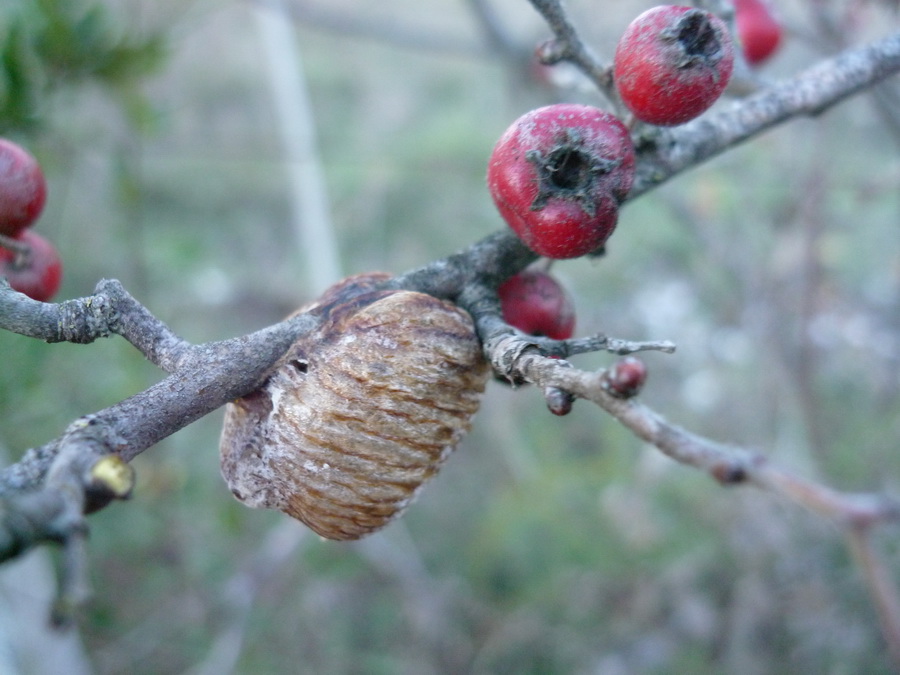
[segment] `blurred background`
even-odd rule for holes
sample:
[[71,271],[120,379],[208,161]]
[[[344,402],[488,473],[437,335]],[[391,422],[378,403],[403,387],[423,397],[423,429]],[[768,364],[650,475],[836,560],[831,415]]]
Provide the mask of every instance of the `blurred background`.
[[[90,563],[95,594],[75,632],[56,640],[43,631],[57,551],[40,550],[0,569],[0,671],[30,673],[707,673],[889,673],[874,607],[835,527],[754,489],[723,489],[702,474],[673,464],[583,401],[564,419],[549,414],[538,390],[490,384],[471,434],[402,520],[359,544],[324,542],[281,514],[249,510],[233,500],[218,473],[219,410],[136,458],[138,485],[133,499],[91,516]],[[31,149],[49,176],[49,204],[36,229],[61,249],[65,270],[60,299],[89,295],[99,278],[115,277],[180,336],[200,342],[242,334],[276,321],[343,274],[375,270],[400,272],[453,252],[502,226],[483,182],[494,141],[517,116],[539,105],[565,100],[607,105],[570,67],[535,67],[530,53],[550,33],[526,0],[278,0],[15,0],[0,7],[0,132]],[[703,435],[759,449],[797,472],[845,490],[900,493],[900,82],[894,79],[814,119],[793,121],[626,205],[605,259],[557,262],[552,270],[576,297],[578,333],[676,341],[676,354],[646,354],[650,375],[642,399],[673,421]],[[56,436],[77,416],[101,409],[158,381],[162,375],[120,338],[85,346],[48,344],[0,333],[0,450],[7,462]],[[896,31],[900,21],[890,1],[795,0],[776,3],[787,34],[782,48],[757,74],[764,79],[786,76],[839,49]],[[599,57],[610,60],[618,34],[652,2],[569,0],[571,15]],[[878,544],[899,580],[900,531],[886,527]],[[586,370],[612,364],[612,355],[586,355],[572,360]]]

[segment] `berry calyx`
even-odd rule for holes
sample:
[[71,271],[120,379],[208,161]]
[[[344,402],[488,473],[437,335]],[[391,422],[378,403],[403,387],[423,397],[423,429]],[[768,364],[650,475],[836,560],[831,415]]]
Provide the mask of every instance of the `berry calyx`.
[[614,397],[626,399],[636,396],[644,386],[647,376],[647,369],[645,363],[634,357],[626,357],[618,362],[611,368],[603,373],[601,380],[603,388]]
[[46,183],[44,175],[36,159],[22,147],[6,139],[0,138],[0,234],[14,237],[35,222],[43,209],[46,199]]
[[759,65],[773,55],[780,45],[782,37],[782,29],[780,23],[776,20],[767,4],[761,0],[734,0],[736,29],[746,61],[751,65]]
[[512,124],[495,145],[488,164],[487,181],[491,196],[502,217],[529,248],[540,255],[558,259],[579,257],[601,248],[616,227],[619,204],[625,200],[633,182],[634,168],[634,149],[628,131],[616,117],[600,109],[578,104],[555,104],[526,113]]
[[671,5],[663,5],[651,9],[638,16],[627,28],[617,45],[614,61],[614,79],[623,102],[639,120],[655,125],[670,126],[684,123],[702,114],[718,99],[729,81],[733,67],[733,44],[727,28],[721,20],[708,12],[695,8]]
[[11,247],[6,247],[0,238],[0,277],[5,277],[12,288],[38,301],[46,302],[56,293],[60,285],[62,270],[60,258],[53,244],[43,237],[30,230],[24,230],[16,237],[12,238]]
[[558,340],[563,340],[573,337],[575,322],[575,314],[574,305],[570,296],[562,286],[549,274],[538,270],[526,270],[508,279],[498,289],[503,318],[509,324],[530,335],[543,336]]

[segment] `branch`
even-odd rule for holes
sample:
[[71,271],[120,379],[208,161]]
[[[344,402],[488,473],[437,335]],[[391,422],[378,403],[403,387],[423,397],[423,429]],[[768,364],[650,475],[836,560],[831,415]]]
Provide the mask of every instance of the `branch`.
[[507,60],[513,63],[520,61],[527,61],[531,56],[531,50],[523,49],[506,28],[504,23],[490,5],[488,0],[467,0],[469,7],[484,35],[488,51],[502,56]]
[[153,363],[167,372],[173,372],[190,347],[129,294],[117,280],[100,280],[93,295],[54,304],[38,302],[12,290],[5,279],[0,278],[0,328],[52,343],[62,341],[84,344],[115,334],[121,335]]
[[637,436],[677,462],[703,471],[723,485],[749,484],[782,496],[814,512],[847,526],[862,527],[885,521],[900,521],[900,500],[882,495],[843,493],[802,478],[776,466],[764,454],[741,447],[722,444],[697,435],[667,421],[663,416],[635,400],[619,398],[609,393],[604,385],[604,371],[589,372],[565,366],[557,360],[544,356],[536,347],[517,337],[506,336],[489,340],[485,347],[492,364],[513,380],[532,383],[541,387],[556,387],[595,404],[611,415]]
[[705,115],[687,124],[670,130],[652,129],[649,136],[638,143],[640,158],[636,168],[635,183],[628,198],[633,199],[686,170],[703,162],[792,118],[817,115],[857,93],[900,71],[900,32],[870,45],[848,50],[833,58],[822,61],[794,77],[783,81],[748,97],[726,105],[720,111]]
[[[137,395],[75,423],[62,438],[28,452],[20,463],[0,473],[0,490],[35,488],[43,478],[63,439],[102,449],[93,456],[116,453],[129,460],[155,443],[234,398],[252,391],[295,338],[313,326],[314,319],[302,315],[247,336],[195,346],[183,342],[116,282],[103,281],[93,296],[51,305],[32,301],[0,284],[0,327],[49,341],[87,342],[113,333],[122,335],[171,376]],[[823,110],[900,69],[900,34],[870,46],[849,51],[798,76],[720,112],[670,132],[664,144],[659,137],[651,147],[645,144],[640,153],[637,184],[630,197],[634,198],[696,164],[791,117]],[[537,258],[507,229],[491,235],[460,252],[397,277],[389,285],[423,292],[456,301],[476,316],[499,314],[495,287]],[[501,323],[497,330],[508,333],[509,327]]]
[[[114,281],[102,281],[94,295],[53,305],[35,302],[12,290],[5,282],[0,285],[0,327],[50,341],[66,340],[83,343],[112,334],[121,334],[149,358],[171,373],[167,378],[137,395],[72,423],[61,437],[27,452],[20,461],[0,472],[0,561],[13,557],[43,541],[63,542],[73,561],[80,559],[85,527],[82,515],[103,506],[114,498],[125,498],[130,491],[130,482],[106,471],[110,457],[125,462],[199,418],[259,386],[276,361],[299,335],[313,328],[317,319],[305,313],[243,337],[193,346],[181,340]],[[75,605],[84,594],[81,574],[73,574],[69,584],[63,584],[63,606]]]
[[847,535],[850,550],[861,570],[879,617],[882,633],[885,637],[892,660],[896,666],[900,666],[900,596],[886,564],[876,550],[871,539],[871,529],[866,527],[856,527],[848,530]]
[[562,4],[559,0],[529,0],[535,9],[541,14],[554,33],[556,39],[541,46],[539,55],[543,63],[550,65],[563,61],[569,61],[594,83],[598,90],[604,93],[611,102],[617,102],[618,98],[613,81],[612,68],[602,62],[582,40]]
[[863,579],[878,613],[882,633],[894,663],[900,666],[900,593],[883,560],[871,542],[871,528],[877,524],[900,522],[900,499],[888,495],[871,493],[846,493],[804,478],[777,465],[760,452],[707,439],[671,423],[658,413],[635,400],[615,396],[607,389],[607,371],[589,372],[575,369],[569,364],[546,356],[528,340],[506,334],[489,339],[484,347],[493,367],[514,383],[528,382],[542,387],[549,405],[551,401],[548,391],[591,401],[608,413],[636,435],[678,463],[701,470],[725,486],[748,484],[784,498],[834,522],[844,531],[851,551],[860,567]]
[[[42,541],[63,542],[70,561],[61,592],[61,609],[75,605],[85,592],[83,565],[84,514],[128,493],[116,479],[98,469],[109,462],[128,461],[150,446],[233,399],[256,389],[296,338],[316,326],[317,317],[303,313],[252,334],[194,346],[182,340],[115,281],[101,281],[93,295],[57,304],[35,303],[0,282],[0,328],[43,340],[83,343],[118,333],[170,375],[145,391],[72,423],[61,437],[28,451],[20,462],[0,472],[0,562]],[[895,500],[873,495],[849,495],[806,481],[773,466],[759,453],[721,445],[686,432],[637,402],[616,399],[603,389],[601,374],[580,372],[542,354],[566,355],[591,348],[624,352],[647,348],[668,349],[667,343],[616,343],[603,336],[561,343],[521,339],[500,317],[496,286],[538,257],[504,228],[456,254],[398,276],[384,285],[415,290],[458,302],[474,316],[486,351],[499,373],[593,401],[638,435],[676,460],[705,471],[724,484],[746,482],[780,494],[815,511],[854,527],[898,518],[900,507]],[[900,34],[826,61],[793,78],[685,126],[641,139],[634,198],[722,151],[791,118],[818,113],[900,69],[900,39]]]

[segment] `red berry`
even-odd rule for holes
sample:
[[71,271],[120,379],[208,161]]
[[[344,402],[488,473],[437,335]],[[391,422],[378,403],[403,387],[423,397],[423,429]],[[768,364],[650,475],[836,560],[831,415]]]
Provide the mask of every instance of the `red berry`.
[[531,250],[541,255],[557,259],[578,257],[600,248],[606,241],[616,226],[619,205],[626,197],[632,185],[634,170],[634,149],[627,129],[613,115],[593,107],[575,104],[558,104],[536,109],[522,116],[509,127],[494,147],[488,166],[487,179],[489,191],[502,217]]
[[736,27],[744,55],[748,63],[752,65],[760,64],[767,59],[776,51],[780,44],[782,36],[782,28],[771,12],[769,6],[761,0],[734,0]]
[[59,256],[54,246],[46,239],[30,230],[25,230],[13,239],[25,246],[25,252],[15,252],[0,245],[0,277],[6,277],[12,288],[36,300],[43,301],[49,300],[59,288],[62,270]]
[[15,236],[35,221],[43,209],[46,199],[46,182],[42,171],[36,159],[23,148],[6,139],[0,138],[0,234]]
[[573,336],[575,323],[575,311],[571,297],[555,279],[546,273],[538,270],[526,270],[508,279],[498,289],[503,317],[506,322],[528,334],[544,336],[558,340],[568,339]]
[[643,387],[647,376],[647,369],[644,363],[635,357],[626,357],[618,362],[610,369],[605,372],[602,377],[602,382],[604,389],[614,396],[621,398],[630,398],[636,396]]
[[719,97],[729,81],[733,66],[733,46],[727,27],[721,20],[706,11],[689,7],[665,5],[648,10],[636,18],[628,27],[617,45],[614,62],[614,78],[622,100],[638,119],[651,124],[667,126],[682,124],[705,112]]

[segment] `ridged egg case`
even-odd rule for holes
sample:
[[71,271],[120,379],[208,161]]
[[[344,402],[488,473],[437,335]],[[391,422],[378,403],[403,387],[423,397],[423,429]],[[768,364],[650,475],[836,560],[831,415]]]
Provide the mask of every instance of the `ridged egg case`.
[[418,292],[372,289],[388,275],[374,274],[349,278],[331,288],[314,304],[301,310],[321,315],[321,324],[293,344],[260,389],[227,405],[220,447],[222,474],[236,498],[249,506],[278,509],[300,520],[323,537],[341,540],[356,539],[379,529],[401,513],[469,429],[489,372],[470,315],[451,303]]

